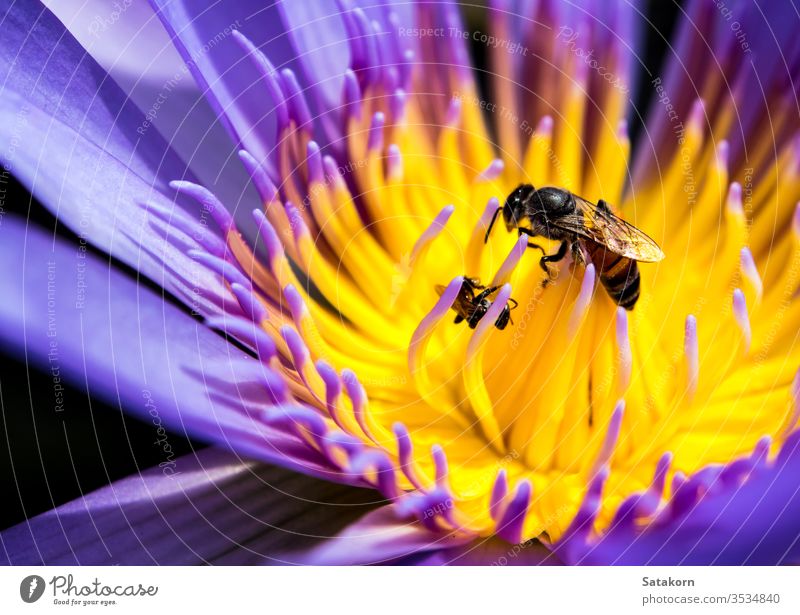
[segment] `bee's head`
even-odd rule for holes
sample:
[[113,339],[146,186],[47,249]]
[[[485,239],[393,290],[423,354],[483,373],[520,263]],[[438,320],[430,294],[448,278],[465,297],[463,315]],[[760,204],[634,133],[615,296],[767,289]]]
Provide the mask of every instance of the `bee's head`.
[[519,227],[520,223],[524,217],[525,211],[525,203],[535,191],[534,185],[529,184],[521,184],[509,194],[503,207],[503,216],[506,227],[509,232],[514,230]]

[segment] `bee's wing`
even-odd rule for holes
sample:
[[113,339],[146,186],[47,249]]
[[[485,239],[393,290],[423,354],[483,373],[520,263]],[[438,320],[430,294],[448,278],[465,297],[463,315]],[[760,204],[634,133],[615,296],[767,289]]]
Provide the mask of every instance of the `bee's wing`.
[[442,285],[435,285],[435,289],[439,296],[443,295],[446,289],[446,286]]
[[564,228],[604,246],[609,250],[624,257],[643,262],[658,262],[664,258],[664,253],[654,240],[638,229],[612,213],[610,209],[600,206],[575,195],[578,212],[576,216],[563,217],[556,223]]

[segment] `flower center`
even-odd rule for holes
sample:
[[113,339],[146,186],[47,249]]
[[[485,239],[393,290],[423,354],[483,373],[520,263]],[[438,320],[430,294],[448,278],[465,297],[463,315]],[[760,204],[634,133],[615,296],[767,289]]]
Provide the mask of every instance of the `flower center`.
[[[271,92],[285,92],[277,107],[280,137],[275,165],[260,163],[246,152],[240,153],[266,206],[253,214],[266,253],[251,249],[211,194],[192,183],[174,185],[205,204],[225,229],[231,256],[197,255],[227,279],[245,319],[224,324],[226,330],[252,346],[268,370],[267,383],[277,405],[265,418],[289,423],[317,452],[391,496],[414,489],[404,504],[426,522],[519,541],[536,536],[557,540],[572,522],[592,480],[610,468],[599,523],[608,524],[621,501],[632,493],[653,490],[659,498],[667,481],[675,488],[688,473],[750,453],[765,434],[782,438],[797,421],[797,405],[785,387],[796,364],[771,348],[781,330],[799,316],[791,305],[771,330],[754,318],[781,310],[781,298],[796,292],[800,249],[798,219],[777,254],[791,274],[771,276],[776,290],[767,294],[750,249],[740,186],[728,179],[727,145],[704,140],[699,104],[687,122],[685,147],[671,160],[661,181],[624,193],[629,146],[625,125],[598,130],[592,169],[584,168],[580,136],[588,100],[579,86],[566,93],[561,118],[542,117],[518,155],[495,158],[473,82],[458,73],[448,74],[444,94],[430,93],[407,53],[399,53],[387,74],[363,69],[346,75],[342,110],[347,139],[324,153],[311,138],[310,114],[290,72],[275,73],[261,53],[240,36],[244,49],[258,62]],[[554,267],[555,279],[548,280],[539,263],[541,253],[498,224],[484,244],[488,223],[500,203],[519,183],[566,188],[592,201],[606,199],[619,215],[657,239],[668,257],[660,264],[641,264],[641,297],[631,313],[617,306],[600,284],[595,269],[567,258]],[[485,316],[472,328],[452,310],[465,276],[497,289]],[[689,208],[662,209],[657,203],[686,203],[685,158],[704,173],[693,178],[695,193]],[[493,326],[511,297],[519,304],[503,330]],[[558,243],[536,238],[552,254]],[[620,105],[612,95],[605,106]]]

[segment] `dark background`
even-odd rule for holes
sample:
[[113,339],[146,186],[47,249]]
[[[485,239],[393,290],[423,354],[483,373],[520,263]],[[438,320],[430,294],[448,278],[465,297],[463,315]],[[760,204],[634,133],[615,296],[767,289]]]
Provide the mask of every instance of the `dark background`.
[[[58,414],[51,412],[37,413],[36,409],[52,403],[52,379],[49,375],[28,367],[24,362],[0,348],[0,462],[0,529],[10,526],[127,475],[156,464],[163,459],[163,452],[155,443],[156,435],[152,424],[144,423],[123,414],[120,409],[89,398],[79,389],[67,385],[63,402],[70,411]],[[678,9],[675,1],[649,0],[647,14],[655,30],[645,31],[642,44],[644,61],[650,72],[657,72],[665,51],[664,38],[670,39]],[[12,180],[7,189],[6,211],[29,219],[31,223],[50,229],[56,229],[56,220],[24,188]],[[170,441],[177,457],[203,445],[171,434]],[[638,110],[646,109],[652,91],[646,79],[641,79],[634,103]],[[483,66],[485,46],[477,42],[472,50],[474,62]],[[630,122],[632,141],[641,129],[641,121],[635,115]],[[67,238],[72,234],[60,225],[56,231]]]

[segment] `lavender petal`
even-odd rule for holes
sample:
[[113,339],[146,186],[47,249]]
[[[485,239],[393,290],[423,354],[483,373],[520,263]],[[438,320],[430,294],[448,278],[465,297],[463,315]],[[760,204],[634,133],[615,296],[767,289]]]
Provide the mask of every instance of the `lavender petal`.
[[160,464],[139,474],[132,475],[0,533],[0,565],[102,565],[275,564],[286,563],[279,554],[290,544],[297,548],[312,549],[375,505],[375,494],[364,490],[327,483],[282,469],[242,458],[231,452],[210,447]]

